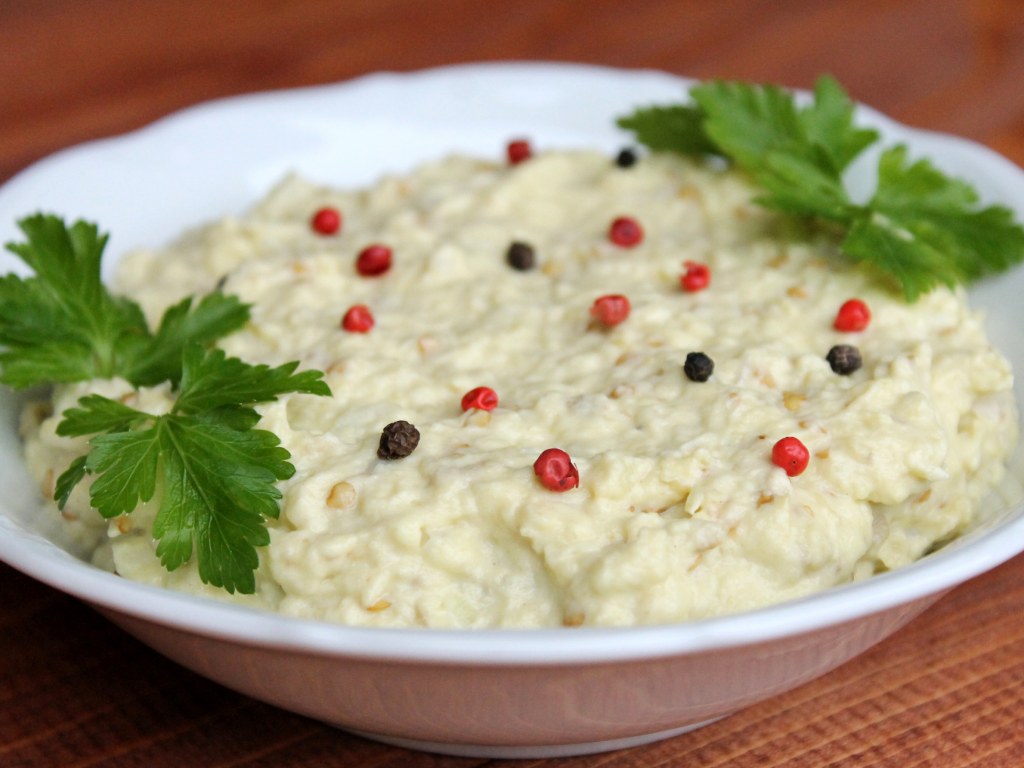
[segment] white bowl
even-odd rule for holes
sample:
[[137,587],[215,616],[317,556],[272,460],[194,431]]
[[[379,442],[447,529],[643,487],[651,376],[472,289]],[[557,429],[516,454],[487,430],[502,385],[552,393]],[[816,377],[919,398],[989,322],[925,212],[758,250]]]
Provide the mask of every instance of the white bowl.
[[[84,601],[160,652],[199,673],[248,695],[383,741],[440,752],[482,756],[551,756],[583,753],[648,742],[698,726],[821,675],[888,636],[956,585],[1007,560],[1024,549],[1024,507],[1021,503],[1022,462],[1014,460],[1000,512],[985,526],[905,569],[793,602],[739,615],[672,626],[534,631],[433,631],[354,628],[281,617],[131,583],[83,563],[40,523],[38,492],[25,472],[15,431],[18,398],[6,392],[0,398],[0,488],[0,560]],[[365,184],[384,171],[406,171],[421,160],[456,151],[496,156],[510,137],[526,133],[540,146],[619,148],[628,138],[614,127],[613,118],[640,105],[678,101],[689,82],[662,73],[547,64],[466,65],[406,75],[376,74],[344,84],[236,98],[197,106],[126,136],[73,148],[38,163],[0,188],[0,242],[19,238],[12,222],[39,209],[95,220],[114,233],[108,254],[163,242],[190,224],[242,210],[288,169],[334,184]],[[863,108],[860,117],[955,174],[973,180],[987,200],[1000,200],[1024,216],[1024,173],[1000,156],[963,140],[912,130]],[[974,288],[973,301],[989,310],[989,333],[1019,369],[1024,369],[1024,302],[1024,270]],[[0,270],[16,268],[8,255]]]

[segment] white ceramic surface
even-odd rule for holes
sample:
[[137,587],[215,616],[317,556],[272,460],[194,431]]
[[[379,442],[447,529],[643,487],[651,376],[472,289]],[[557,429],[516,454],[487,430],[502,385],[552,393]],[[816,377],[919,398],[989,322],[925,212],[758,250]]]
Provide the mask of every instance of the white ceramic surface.
[[[812,679],[849,659],[899,628],[954,586],[1024,550],[1024,509],[1021,504],[1022,461],[1015,461],[1000,512],[983,528],[903,570],[769,609],[682,625],[625,629],[463,632],[351,628],[279,617],[131,583],[82,563],[39,523],[39,494],[25,473],[15,432],[17,398],[0,394],[0,559],[42,581],[82,599],[163,654],[221,683],[268,702],[392,743],[464,755],[499,756],[557,756],[627,746],[682,732]],[[688,82],[662,73],[540,63],[460,66],[411,74],[378,74],[337,85],[248,96],[196,106],[132,134],[67,150],[36,164],[0,188],[0,242],[19,238],[13,221],[38,209],[95,220],[112,233],[110,257],[136,246],[162,243],[190,224],[242,210],[289,169],[330,184],[363,184],[384,172],[409,170],[418,161],[455,151],[499,157],[508,138],[527,134],[538,147],[620,148],[629,138],[614,127],[614,117],[640,105],[678,101]],[[982,147],[961,140],[912,130],[863,108],[861,118],[978,186],[986,200],[1002,200],[1024,217],[1024,174],[1012,164]],[[972,290],[975,303],[987,309],[990,333],[1019,369],[1024,371],[1024,268]],[[21,269],[10,255],[3,256],[0,270]]]

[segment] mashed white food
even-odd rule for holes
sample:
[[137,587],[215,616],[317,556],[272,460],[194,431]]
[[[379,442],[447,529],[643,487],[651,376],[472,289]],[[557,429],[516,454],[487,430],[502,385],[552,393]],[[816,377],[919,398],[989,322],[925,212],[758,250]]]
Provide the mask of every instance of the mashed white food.
[[[262,426],[280,436],[298,471],[286,482],[280,520],[269,521],[272,543],[261,555],[257,596],[232,597],[200,583],[192,564],[168,574],[159,564],[149,532],[153,511],[143,508],[108,525],[89,509],[84,483],[65,512],[82,537],[102,531],[96,557],[130,579],[261,605],[296,616],[379,626],[516,627],[673,622],[764,606],[907,564],[971,526],[980,500],[999,479],[1017,434],[1009,364],[990,344],[961,292],[939,289],[910,304],[846,264],[830,241],[757,207],[747,181],[730,172],[666,156],[643,157],[635,167],[621,168],[603,154],[546,153],[513,167],[454,156],[361,191],[342,191],[287,178],[248,214],[207,225],[164,249],[133,254],[121,264],[118,288],[138,299],[154,322],[167,304],[219,285],[253,304],[252,322],[221,344],[229,354],[274,365],[293,360],[324,371],[334,399],[295,394],[261,408]],[[53,417],[26,420],[28,458],[46,492],[84,442],[55,437]],[[566,450],[579,469],[580,487],[564,492],[547,490],[532,471],[536,456],[551,446]],[[56,413],[90,390],[123,397],[145,409],[166,409],[169,399],[163,388],[134,394],[120,381],[62,388],[55,395]],[[397,461],[377,458],[381,429],[397,419],[413,423],[422,435],[415,452]],[[811,453],[807,470],[792,478],[771,461],[772,445],[783,436],[799,437]],[[624,323],[604,329],[590,315],[593,301],[606,293],[627,295],[633,309]],[[362,277],[353,266],[358,251],[375,242],[393,248],[393,266],[381,277]],[[855,296],[870,306],[871,324],[861,332],[840,333],[833,324],[839,305]],[[641,223],[645,239],[636,247],[620,247],[607,236],[612,219],[626,215]],[[837,343],[857,346],[864,366],[847,376],[834,373],[825,356]],[[495,411],[461,410],[461,396],[477,386],[493,387],[501,401]],[[312,213],[325,205],[342,211],[342,231],[327,237],[309,227]],[[368,334],[341,328],[342,314],[355,303],[370,307],[376,324]],[[680,289],[684,261],[708,265],[712,282],[697,293]],[[711,357],[715,371],[705,383],[683,374],[686,355],[697,350]],[[505,259],[512,241],[529,242],[537,253],[534,269],[516,270]]]

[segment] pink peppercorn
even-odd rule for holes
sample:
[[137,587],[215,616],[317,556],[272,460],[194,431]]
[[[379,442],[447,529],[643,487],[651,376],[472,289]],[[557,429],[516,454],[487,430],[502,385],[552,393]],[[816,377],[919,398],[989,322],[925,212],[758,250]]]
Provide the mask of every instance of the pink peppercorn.
[[835,329],[844,332],[856,332],[864,330],[870,322],[871,316],[869,308],[861,299],[849,299],[840,306],[834,322]]
[[374,326],[375,320],[370,309],[365,305],[354,305],[347,310],[344,315],[341,323],[341,327],[348,332],[359,333],[368,333]]
[[471,390],[464,395],[461,401],[461,406],[463,411],[468,411],[472,409],[490,411],[497,407],[498,403],[498,397],[496,392],[489,387],[481,386]]
[[312,217],[310,221],[311,228],[317,233],[323,235],[333,235],[340,231],[342,222],[342,217],[340,212],[336,208],[330,207],[324,207],[317,210]]
[[542,452],[533,465],[535,473],[545,487],[551,491],[563,492],[575,488],[579,485],[579,473],[577,467],[573,464],[569,455],[563,450],[556,448],[549,448]]
[[710,268],[704,264],[691,261],[684,262],[685,271],[680,278],[680,284],[682,289],[687,292],[696,292],[704,289],[709,285],[711,278]]
[[620,324],[628,318],[631,308],[627,296],[616,294],[610,294],[602,296],[595,300],[590,310],[590,314],[606,327],[610,327]]
[[392,250],[388,246],[380,244],[372,244],[361,250],[356,258],[356,270],[360,275],[368,277],[378,276],[390,270],[392,259]]
[[621,247],[633,247],[642,242],[644,235],[643,229],[639,222],[632,217],[626,216],[621,216],[614,219],[609,228],[608,237],[611,242]]
[[782,438],[774,444],[772,451],[772,462],[780,467],[791,477],[799,475],[805,471],[809,462],[809,452],[805,445],[796,437],[788,436]]
[[507,158],[510,165],[516,165],[525,161],[531,158],[533,153],[530,143],[524,139],[517,139],[509,142],[507,146]]

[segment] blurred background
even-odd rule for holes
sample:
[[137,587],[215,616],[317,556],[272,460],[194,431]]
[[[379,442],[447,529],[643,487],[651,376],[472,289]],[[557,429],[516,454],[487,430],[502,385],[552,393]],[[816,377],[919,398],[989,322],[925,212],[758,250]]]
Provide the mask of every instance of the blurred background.
[[629,68],[656,68],[687,76],[751,79],[807,88],[822,71],[836,75],[855,97],[898,119],[971,137],[1024,163],[1020,134],[1024,120],[1024,91],[1019,82],[1024,63],[1024,4],[1016,0],[525,0],[514,2],[375,0],[0,0],[0,179],[66,144],[129,130],[191,103],[232,94],[339,81],[377,70],[411,70],[457,62],[520,59],[590,62]]
[[[56,149],[126,132],[194,103],[240,93],[335,82],[380,70],[406,71],[461,62],[507,60],[575,61],[629,68],[655,68],[690,77],[744,79],[807,88],[821,72],[834,74],[855,98],[909,124],[966,136],[1024,165],[1024,1],[1007,0],[489,0],[0,0],[0,183]],[[898,766],[991,767],[1024,765],[1024,728],[1017,712],[1024,688],[1024,561],[1020,558],[960,588],[906,629],[849,665],[784,696],[677,739],[611,755],[521,762],[516,765],[624,768],[649,765],[742,766]],[[10,768],[45,766],[477,766],[499,762],[435,757],[375,744],[238,696],[165,661],[81,605],[0,564],[0,765]]]

